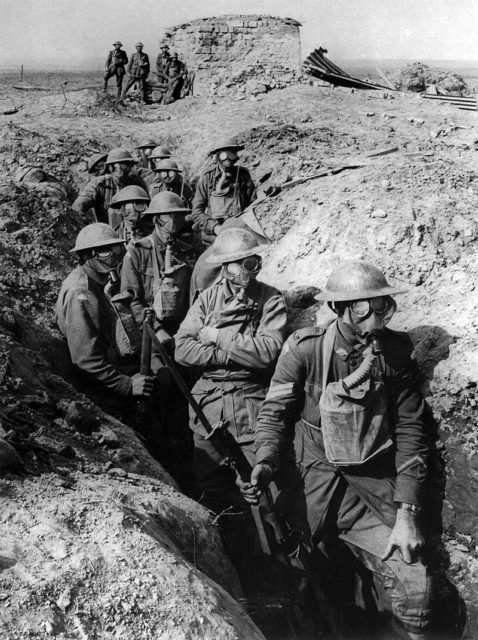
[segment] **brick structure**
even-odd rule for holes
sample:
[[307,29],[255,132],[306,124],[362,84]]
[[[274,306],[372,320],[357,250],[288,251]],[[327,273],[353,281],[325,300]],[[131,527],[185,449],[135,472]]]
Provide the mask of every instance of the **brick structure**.
[[172,52],[176,51],[189,68],[195,71],[194,95],[223,95],[229,93],[261,93],[273,88],[280,88],[297,81],[300,75],[300,65],[301,61],[299,23],[294,19],[263,16],[226,15],[218,17],[201,19],[170,28],[164,36],[160,44],[167,44]]

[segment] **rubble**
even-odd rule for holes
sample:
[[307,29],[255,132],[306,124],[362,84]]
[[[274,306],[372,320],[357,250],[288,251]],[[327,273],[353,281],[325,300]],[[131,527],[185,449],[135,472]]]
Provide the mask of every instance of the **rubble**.
[[420,62],[414,62],[399,70],[396,76],[396,84],[398,89],[405,91],[410,91],[420,93],[426,91],[429,87],[433,86],[441,93],[445,95],[455,95],[457,96],[466,95],[468,90],[468,86],[464,78],[456,73],[441,69],[435,68]]

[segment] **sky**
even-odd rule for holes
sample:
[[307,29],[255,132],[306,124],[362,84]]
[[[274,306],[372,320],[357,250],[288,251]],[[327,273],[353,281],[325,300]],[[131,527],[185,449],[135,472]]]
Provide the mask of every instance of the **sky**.
[[324,46],[333,60],[365,59],[370,60],[450,60],[478,62],[478,0],[472,0],[0,0],[0,68],[17,68],[22,64],[29,68],[101,68],[113,41],[120,38],[128,53],[134,50],[136,40],[144,41],[146,53],[157,54],[159,39],[167,28],[193,19],[228,14],[260,14],[296,18],[301,24],[302,57],[318,46]]

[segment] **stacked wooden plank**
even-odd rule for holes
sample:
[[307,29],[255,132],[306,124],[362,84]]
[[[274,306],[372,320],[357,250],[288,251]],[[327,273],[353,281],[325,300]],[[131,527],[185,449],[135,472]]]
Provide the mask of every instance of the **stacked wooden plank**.
[[302,67],[305,73],[314,77],[330,83],[336,86],[340,86],[361,89],[384,90],[391,91],[390,87],[369,82],[353,77],[329,60],[325,55],[326,49],[320,47],[312,52],[305,60]]

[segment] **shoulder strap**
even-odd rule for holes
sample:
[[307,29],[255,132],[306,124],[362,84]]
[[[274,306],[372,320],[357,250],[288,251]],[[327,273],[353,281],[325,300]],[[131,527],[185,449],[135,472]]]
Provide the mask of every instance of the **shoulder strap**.
[[324,393],[327,385],[331,362],[332,362],[332,357],[336,334],[336,320],[329,325],[322,340],[322,356],[323,360],[322,365],[322,393]]

